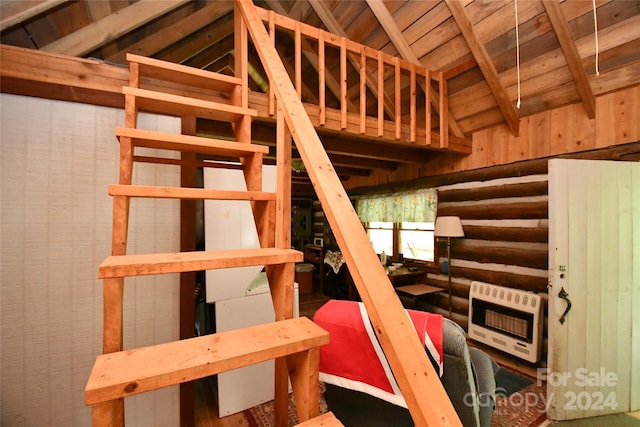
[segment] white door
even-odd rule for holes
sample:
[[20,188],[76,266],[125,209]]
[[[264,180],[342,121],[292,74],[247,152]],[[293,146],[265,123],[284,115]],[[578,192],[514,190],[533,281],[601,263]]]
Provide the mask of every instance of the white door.
[[566,160],[557,159],[549,162],[549,261],[550,277],[549,300],[549,371],[539,373],[547,378],[548,406],[547,416],[553,420],[569,420],[640,409],[640,164],[629,162]]

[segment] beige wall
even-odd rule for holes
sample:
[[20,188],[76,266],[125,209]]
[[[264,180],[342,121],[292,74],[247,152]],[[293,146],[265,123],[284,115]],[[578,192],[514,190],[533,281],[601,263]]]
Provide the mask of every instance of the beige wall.
[[472,153],[467,156],[434,156],[434,161],[419,165],[411,165],[392,172],[379,172],[369,177],[354,177],[345,184],[345,188],[385,184],[389,182],[409,180],[424,176],[436,175],[491,166],[600,148],[632,142],[640,141],[640,86],[636,85],[625,90],[601,96],[596,99],[596,116],[593,120],[588,118],[581,104],[570,105],[520,119],[519,137],[513,136],[507,126],[503,125],[475,132],[472,137]]
[[[102,347],[102,282],[97,279],[98,264],[110,253],[112,204],[107,192],[107,185],[117,182],[118,143],[114,135],[114,127],[123,125],[124,113],[119,109],[1,94],[0,193],[0,394],[2,426],[89,426],[91,410],[84,405],[84,388],[94,361]],[[178,339],[179,279],[171,275],[126,279],[124,348],[131,348]],[[133,200],[129,252],[179,251],[179,209],[176,201],[155,201]],[[126,399],[127,424],[134,426],[179,425],[178,388],[174,387]],[[179,185],[179,168],[171,167],[159,175],[157,165],[143,165],[134,172],[134,183]],[[141,114],[140,120],[149,129],[180,131],[178,119]]]

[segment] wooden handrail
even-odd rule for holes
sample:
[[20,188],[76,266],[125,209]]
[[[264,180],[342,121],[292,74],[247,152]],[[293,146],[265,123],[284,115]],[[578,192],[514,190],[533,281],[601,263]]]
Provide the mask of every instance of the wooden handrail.
[[[378,99],[377,118],[379,126],[379,136],[384,136],[384,127],[385,113],[389,115],[395,123],[393,138],[400,140],[404,132],[410,142],[431,145],[431,116],[432,112],[438,115],[440,125],[446,124],[446,109],[444,114],[440,114],[441,109],[433,110],[431,106],[433,93],[437,93],[439,106],[446,105],[447,92],[442,73],[433,73],[424,67],[348,39],[259,7],[254,7],[260,20],[268,25],[271,45],[275,47],[275,29],[290,31],[294,40],[294,76],[296,92],[299,98],[302,92],[301,61],[304,46],[304,53],[318,57],[317,71],[319,82],[319,110],[323,125],[323,113],[326,109],[325,101],[324,84],[331,75],[325,68],[326,47],[331,46],[339,51],[339,87],[333,89],[334,95],[339,99],[342,125],[346,129],[347,112],[355,107],[347,95],[347,61],[351,63],[360,76],[359,104],[361,129],[365,128],[366,116],[366,90],[367,86]],[[419,105],[423,107],[426,115],[424,125],[426,138],[421,141],[416,141],[416,130],[418,125],[415,112]],[[439,128],[438,148],[448,148],[448,127]],[[388,108],[385,98],[385,86],[393,87],[394,97],[390,100],[394,107]],[[420,98],[415,87],[418,78],[420,88],[432,90],[422,90],[424,96]],[[403,81],[409,81],[409,88],[403,91]],[[317,46],[317,52],[307,52],[313,45]],[[408,111],[402,109],[402,105],[408,103],[410,106]],[[276,114],[270,101],[270,114]],[[270,87],[269,94],[273,98],[273,91]],[[307,43],[309,39],[316,43]]]
[[[316,192],[356,286],[368,312],[377,335],[407,404],[416,426],[461,426],[460,421],[409,320],[376,254],[313,126],[277,52],[272,43],[257,9],[250,0],[236,0],[236,11],[241,13],[270,81],[283,118],[294,140]],[[300,25],[301,31],[308,31],[305,25]]]

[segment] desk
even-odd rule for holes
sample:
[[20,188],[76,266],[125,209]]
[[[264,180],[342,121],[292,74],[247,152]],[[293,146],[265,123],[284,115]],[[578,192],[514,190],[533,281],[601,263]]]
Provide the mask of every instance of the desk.
[[442,288],[424,284],[412,284],[414,285],[409,285],[397,287],[394,289],[400,294],[405,295],[411,297],[413,301],[413,305],[415,308],[417,299],[424,296],[444,291],[445,289]]
[[387,267],[385,269],[390,280],[395,288],[399,285],[405,284],[408,282],[412,283],[412,284],[416,282],[416,279],[419,279],[427,272],[426,269],[422,269],[418,268],[417,270],[413,271],[406,267],[402,266],[393,271],[389,271]]

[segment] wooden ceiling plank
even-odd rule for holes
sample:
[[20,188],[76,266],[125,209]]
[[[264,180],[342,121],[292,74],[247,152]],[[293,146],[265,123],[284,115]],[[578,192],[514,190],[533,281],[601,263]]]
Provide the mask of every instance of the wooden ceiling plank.
[[542,0],[542,2],[559,42],[568,66],[576,85],[588,117],[591,119],[595,118],[595,98],[585,71],[582,65],[582,60],[578,53],[575,42],[570,32],[557,0]]
[[[314,10],[319,17],[330,32],[338,36],[349,38],[346,32],[338,22],[326,5],[326,4],[318,0],[308,0]],[[392,118],[394,117],[395,111],[392,100],[384,93],[378,93],[377,78],[367,71],[367,86],[372,93],[377,97],[383,97],[385,112]],[[349,53],[348,57],[353,67],[359,71],[360,67],[359,61],[359,56],[355,56]]]
[[58,6],[66,2],[68,0],[44,0],[36,2],[16,1],[4,1],[0,2],[0,14],[2,17],[0,21],[0,31],[4,31],[4,30],[21,23]]
[[[418,65],[423,66],[407,42],[384,3],[378,0],[367,0],[368,5],[391,40],[397,50],[403,59]],[[430,98],[435,109],[439,112],[439,105],[438,101],[439,97],[435,90],[431,87],[427,87],[424,80],[420,79],[418,82],[424,92],[427,88],[431,93]],[[449,111],[447,111],[448,117],[449,128],[457,137],[463,137],[463,132]]]
[[489,85],[508,126],[513,134],[518,137],[519,129],[519,117],[503,86],[501,85],[497,71],[482,42],[478,37],[470,21],[467,16],[463,6],[456,0],[445,0],[461,32]]
[[139,0],[139,1],[119,11],[89,25],[71,34],[45,46],[41,50],[49,52],[75,56],[82,56],[121,36],[178,7],[189,0],[176,0],[159,2],[155,0]]
[[[233,3],[216,1],[217,2],[210,2],[205,6],[187,17],[150,35],[139,41],[127,47],[125,51],[144,56],[153,56],[168,46],[173,44],[204,27],[226,15],[233,11]],[[105,59],[113,62],[124,63],[126,52],[122,51]],[[233,31],[233,26],[228,24],[229,34]]]

